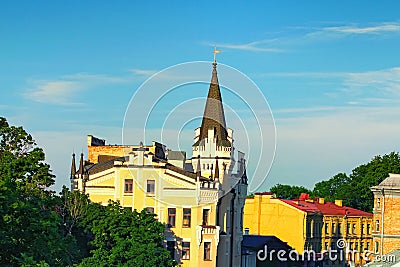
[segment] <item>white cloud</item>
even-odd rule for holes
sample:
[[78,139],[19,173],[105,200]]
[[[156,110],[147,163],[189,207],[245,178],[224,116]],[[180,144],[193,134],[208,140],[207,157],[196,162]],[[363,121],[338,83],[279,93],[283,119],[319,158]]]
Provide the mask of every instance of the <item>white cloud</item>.
[[36,102],[53,104],[70,105],[80,104],[77,99],[76,95],[84,90],[92,88],[99,85],[131,82],[135,78],[132,76],[113,76],[100,74],[76,73],[77,74],[65,75],[57,79],[47,80],[32,80],[28,82],[30,85],[30,89],[24,92],[24,96],[29,99]]
[[[225,49],[229,49],[240,50],[256,52],[263,52],[278,53],[285,52],[284,50],[279,48],[275,48],[272,44],[273,44],[277,41],[279,41],[279,39],[267,39],[265,40],[259,40],[247,43],[238,44],[228,43],[220,43],[216,45],[219,50],[221,49],[219,48]],[[203,44],[208,46],[215,45],[208,42],[203,43]]]
[[150,76],[151,76],[158,72],[157,70],[152,70],[136,69],[130,69],[131,72],[137,75]]
[[327,179],[340,172],[349,172],[359,165],[367,162],[376,155],[381,155],[400,150],[398,139],[400,128],[400,107],[366,107],[353,106],[330,113],[317,113],[310,116],[283,118],[276,119],[277,129],[277,148],[276,157],[270,173],[261,190],[267,190],[271,186],[277,183],[282,183],[302,185],[312,188],[315,183],[323,179]]
[[74,93],[83,88],[82,83],[75,81],[66,81],[58,80],[60,81],[55,80],[51,81],[41,80],[43,81],[34,81],[34,89],[30,91],[25,93],[25,96],[34,101],[38,102],[56,104],[71,104],[71,97]]
[[344,81],[345,91],[356,94],[368,95],[372,97],[374,96],[379,98],[396,97],[396,98],[400,97],[400,67],[396,67],[388,69],[355,73],[348,73],[344,75]]
[[322,29],[325,31],[329,31],[348,34],[376,34],[392,32],[400,32],[400,24],[396,23],[387,23],[379,25],[366,27],[358,26],[348,26],[328,27]]

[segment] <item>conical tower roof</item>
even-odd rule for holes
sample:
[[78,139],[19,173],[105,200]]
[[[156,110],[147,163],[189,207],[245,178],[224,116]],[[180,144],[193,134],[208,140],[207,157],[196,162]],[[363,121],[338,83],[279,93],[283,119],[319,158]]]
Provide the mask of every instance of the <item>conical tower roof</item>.
[[70,176],[73,177],[74,177],[76,173],[76,166],[75,159],[75,155],[73,152],[72,157],[71,169]]
[[81,175],[81,177],[84,173],[84,161],[83,156],[84,156],[82,152],[80,156],[80,161],[79,168],[77,172],[77,174]]
[[209,89],[205,107],[201,125],[200,132],[199,141],[200,141],[208,137],[208,129],[215,129],[215,136],[217,139],[217,144],[223,146],[230,146],[230,142],[228,140],[228,134],[226,129],[226,125],[224,112],[222,100],[218,79],[216,68],[217,64],[214,60],[213,66],[212,77]]

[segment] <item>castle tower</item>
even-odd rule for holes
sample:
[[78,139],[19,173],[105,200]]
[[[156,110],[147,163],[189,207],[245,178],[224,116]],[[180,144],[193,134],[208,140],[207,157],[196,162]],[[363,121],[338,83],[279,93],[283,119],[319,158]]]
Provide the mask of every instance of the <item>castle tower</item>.
[[[217,63],[214,61],[211,81],[206,102],[203,116],[201,126],[195,130],[195,134],[193,147],[193,169],[196,170],[200,169],[203,176],[212,178],[218,177],[223,188],[226,189],[231,188],[233,184],[225,178],[230,176],[235,165],[233,141],[233,129],[227,129],[226,124],[222,99],[217,74]],[[195,159],[200,156],[201,162],[201,166],[197,166],[199,161]],[[217,174],[214,172],[216,171],[220,172]],[[218,162],[219,166],[215,166]]]
[[[233,138],[233,130],[226,127],[226,123],[221,93],[217,73],[217,64],[214,56],[212,75],[201,125],[195,132],[192,160],[193,170],[197,170],[204,177],[217,181],[221,184],[220,193],[220,197],[217,204],[216,221],[217,227],[221,229],[217,254],[217,266],[241,266],[241,242],[243,238],[243,209],[245,200],[247,193],[247,180],[244,163],[244,154],[239,152],[238,159],[238,173],[232,173],[235,165]],[[214,49],[214,55],[219,51]]]

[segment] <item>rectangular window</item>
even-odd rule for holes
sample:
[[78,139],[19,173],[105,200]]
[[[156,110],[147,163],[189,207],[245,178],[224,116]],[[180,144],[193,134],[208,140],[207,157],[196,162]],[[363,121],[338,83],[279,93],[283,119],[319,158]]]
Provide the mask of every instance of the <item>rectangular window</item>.
[[342,234],[342,224],[340,223],[338,223],[338,231],[341,236]]
[[366,244],[366,250],[369,250],[370,248],[370,243],[368,241]]
[[124,192],[127,193],[132,193],[133,191],[133,180],[131,179],[125,179],[125,185],[124,190],[125,188]]
[[176,221],[176,208],[168,208],[168,223],[170,227],[175,227]]
[[325,223],[325,234],[329,234],[329,224],[327,223]]
[[381,199],[379,198],[377,198],[376,204],[376,208],[379,209],[380,207]]
[[189,208],[183,208],[183,227],[190,227],[191,225],[191,209]]
[[172,259],[176,258],[175,257],[175,241],[167,241],[167,249],[170,253],[171,260]]
[[362,241],[360,244],[360,252],[363,252],[364,250],[364,244]]
[[204,242],[204,260],[211,260],[211,242]]
[[328,242],[325,242],[325,249],[324,247],[325,251],[329,251],[328,250],[329,246],[328,248],[329,244]]
[[331,228],[332,232],[331,230],[332,235],[335,235],[336,234],[335,229],[336,231],[335,227],[335,223],[332,223],[332,230]]
[[371,230],[371,225],[369,224],[367,224],[367,234],[370,234]]
[[149,213],[153,213],[154,215],[154,207],[148,207],[146,208]]
[[147,180],[147,187],[146,192],[150,194],[154,194],[155,192],[155,180]]
[[203,209],[203,218],[202,225],[208,225],[209,223],[209,215],[210,209]]
[[358,242],[355,242],[355,250],[358,251]]
[[182,259],[185,260],[189,260],[190,258],[190,242],[182,242]]
[[352,227],[352,233],[355,234],[356,234],[356,224],[353,224]]
[[375,253],[379,253],[379,242],[375,242]]
[[376,227],[375,227],[377,232],[379,232],[380,228],[380,224],[379,220],[376,220]]
[[361,224],[361,234],[364,234],[364,230],[365,226],[364,224]]
[[351,224],[349,223],[347,223],[347,227],[346,234],[350,234],[350,230]]

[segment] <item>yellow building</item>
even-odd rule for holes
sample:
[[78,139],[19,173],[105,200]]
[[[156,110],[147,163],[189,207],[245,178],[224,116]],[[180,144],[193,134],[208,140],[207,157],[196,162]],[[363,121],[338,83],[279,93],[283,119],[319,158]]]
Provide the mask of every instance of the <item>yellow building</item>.
[[387,178],[378,185],[371,188],[371,189],[374,194],[374,201],[373,218],[374,222],[373,227],[373,242],[374,240],[373,252],[377,255],[381,256],[386,254],[390,254],[395,250],[400,249],[400,208],[399,210],[400,202],[400,174],[389,174],[389,177]]
[[[243,221],[242,212],[247,192],[247,179],[245,169],[244,154],[239,152],[237,161],[234,156],[233,131],[226,128],[225,119],[215,62],[214,62],[211,82],[206,103],[201,127],[195,130],[192,158],[186,158],[186,153],[181,151],[170,151],[165,145],[155,142],[150,145],[127,146],[109,145],[104,140],[88,135],[88,158],[85,162],[82,154],[80,158],[79,170],[75,171],[75,161],[74,157],[71,169],[71,185],[74,190],[79,190],[87,194],[92,201],[106,205],[109,200],[119,201],[122,206],[140,210],[146,208],[157,215],[158,220],[166,225],[166,246],[180,266],[200,267],[223,266],[241,266],[241,248]],[[236,164],[237,172],[233,171]]]
[[[351,208],[343,206],[341,200],[334,203],[326,202],[322,198],[316,199],[309,199],[308,194],[303,194],[299,199],[289,200],[275,198],[272,193],[255,193],[254,198],[247,198],[244,209],[244,228],[247,233],[257,235],[269,235],[277,237],[295,249],[298,253],[303,254],[304,251],[313,251],[320,253],[332,250],[340,250],[341,248],[337,246],[338,242],[343,239],[347,245],[344,250],[343,258],[345,257],[347,261],[352,261],[356,264],[361,263],[361,253],[371,247],[372,241],[371,229],[372,221],[372,214]],[[349,250],[357,250],[359,253],[352,252]]]

